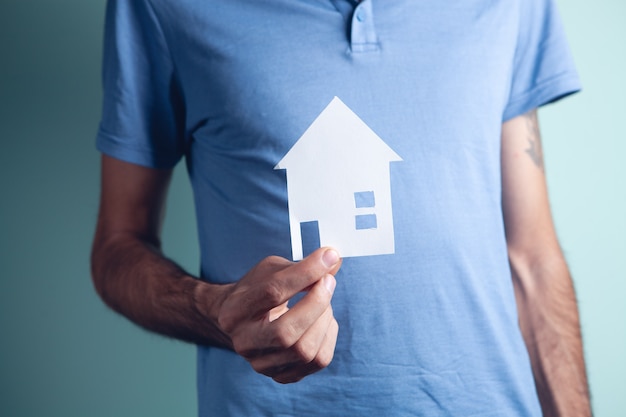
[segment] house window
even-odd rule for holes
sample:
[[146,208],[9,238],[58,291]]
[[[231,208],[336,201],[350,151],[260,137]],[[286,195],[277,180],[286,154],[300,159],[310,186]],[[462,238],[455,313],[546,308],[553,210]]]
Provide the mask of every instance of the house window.
[[376,214],[372,213],[373,209],[375,206],[375,196],[373,191],[354,192],[355,206],[361,214],[357,214],[355,217],[355,226],[356,230],[377,229],[377,223]]
[[376,214],[367,214],[365,215],[356,215],[355,219],[356,221],[356,230],[372,229],[376,229],[377,225]]
[[373,191],[365,191],[361,192],[354,192],[355,202],[356,208],[371,208],[375,207],[375,197]]

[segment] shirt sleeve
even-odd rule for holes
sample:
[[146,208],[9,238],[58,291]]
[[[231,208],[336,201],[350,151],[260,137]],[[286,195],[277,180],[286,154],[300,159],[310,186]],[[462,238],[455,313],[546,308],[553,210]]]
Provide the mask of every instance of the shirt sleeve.
[[184,124],[184,108],[167,44],[156,15],[147,0],[109,0],[107,4],[105,27],[102,77],[103,87],[103,101],[102,116],[95,145],[99,151],[112,157],[140,165],[156,168],[172,168],[185,153]]
[[554,0],[521,0],[519,4],[520,10],[519,31],[518,42],[516,47],[509,99],[503,114],[503,120],[507,120],[543,105],[557,100],[580,90],[581,86],[567,42],[562,24]]

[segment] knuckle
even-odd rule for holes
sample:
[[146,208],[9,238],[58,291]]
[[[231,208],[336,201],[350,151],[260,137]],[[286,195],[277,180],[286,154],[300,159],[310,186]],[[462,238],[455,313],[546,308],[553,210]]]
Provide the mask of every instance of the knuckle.
[[240,356],[245,359],[249,361],[254,358],[257,354],[258,350],[250,347],[246,345],[239,344],[237,347],[233,346],[233,350]]
[[245,342],[243,341],[239,338],[232,338],[232,342],[233,350],[238,354],[243,357],[246,357],[248,352],[248,348]]
[[248,360],[251,360],[257,356],[258,350],[255,346],[255,342],[247,335],[236,335],[231,337],[232,347],[235,352],[242,357]]
[[220,312],[220,313],[217,318],[218,325],[220,329],[226,333],[231,333],[233,330],[235,326],[235,321],[232,315],[225,313]]
[[262,270],[264,274],[265,273],[279,272],[291,263],[291,262],[285,259],[278,256],[269,256],[263,259],[258,263],[256,268],[257,272]]
[[317,290],[319,291],[313,291],[309,293],[309,294],[311,301],[317,305],[326,305],[330,303],[330,295],[326,290],[322,291]]
[[271,256],[263,259],[256,265],[255,266],[252,271],[258,273],[259,271],[263,271],[264,272],[273,266],[276,262],[273,256]]
[[262,295],[265,300],[274,305],[278,305],[282,302],[283,294],[282,288],[280,286],[277,281],[270,281],[265,284],[262,289]]
[[257,361],[251,361],[250,364],[254,370],[256,372],[267,376],[271,376],[271,373],[267,366]]
[[328,367],[332,361],[332,360],[334,356],[334,352],[335,351],[331,350],[327,353],[323,352],[319,352],[321,353],[315,357],[314,361],[317,366],[321,369]]
[[290,348],[294,345],[295,341],[295,331],[291,325],[283,325],[276,328],[274,335],[275,345],[280,348],[285,350]]
[[296,355],[299,361],[305,363],[309,363],[315,360],[317,354],[317,350],[312,344],[307,342],[303,340],[301,340],[294,344],[292,349]]
[[269,256],[263,259],[261,262],[264,265],[274,265],[281,264],[284,260],[284,259],[278,256],[274,255],[270,256]]
[[275,382],[285,385],[283,384],[289,384],[295,382],[297,382],[299,379],[288,378],[279,376],[276,376],[272,378]]

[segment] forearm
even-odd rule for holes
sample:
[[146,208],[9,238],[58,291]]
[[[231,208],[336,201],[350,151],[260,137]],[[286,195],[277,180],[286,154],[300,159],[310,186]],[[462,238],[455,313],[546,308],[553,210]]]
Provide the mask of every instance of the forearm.
[[163,256],[155,246],[138,238],[128,235],[123,235],[113,238],[97,239],[92,252],[92,274],[95,287],[102,299],[113,309],[140,326],[157,333],[196,344],[209,345],[231,348],[230,339],[216,326],[217,314],[214,307],[222,291],[221,286],[210,284],[194,278],[173,262]]
[[578,312],[573,284],[566,264],[559,250],[551,256],[544,253],[534,261],[511,254],[511,264],[522,333],[529,353],[539,398],[545,417],[561,416],[574,417],[591,416],[589,396],[584,360]]

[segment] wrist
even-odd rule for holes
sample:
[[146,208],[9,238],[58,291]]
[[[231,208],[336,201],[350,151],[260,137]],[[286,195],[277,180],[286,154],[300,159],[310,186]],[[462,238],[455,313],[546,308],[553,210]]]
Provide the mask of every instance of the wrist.
[[229,292],[230,287],[235,284],[214,284],[198,279],[194,279],[196,281],[191,302],[194,310],[199,317],[199,320],[207,333],[206,338],[209,344],[232,349],[232,342],[226,333],[222,331],[219,325],[219,314],[221,307]]

